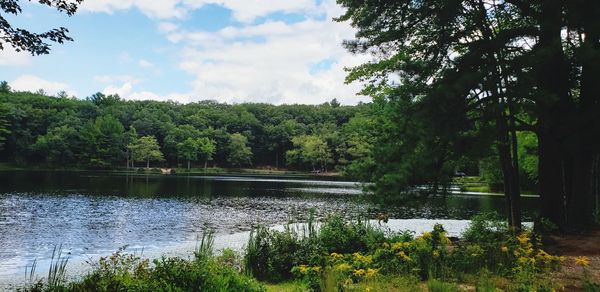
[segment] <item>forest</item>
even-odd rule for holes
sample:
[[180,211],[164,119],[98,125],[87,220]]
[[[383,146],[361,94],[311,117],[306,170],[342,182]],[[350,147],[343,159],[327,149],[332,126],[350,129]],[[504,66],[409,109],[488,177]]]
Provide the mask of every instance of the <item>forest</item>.
[[231,105],[208,100],[190,104],[150,101],[128,101],[115,96],[98,93],[83,99],[69,97],[64,94],[49,96],[41,92],[12,92],[4,81],[0,93],[0,161],[21,165],[41,165],[58,168],[73,167],[96,169],[107,169],[141,167],[205,167],[209,166],[230,167],[260,167],[283,168],[321,172],[342,170],[350,165],[351,161],[366,157],[370,144],[361,133],[362,122],[368,117],[369,105],[342,106],[335,99],[320,105],[279,105],[245,103]]

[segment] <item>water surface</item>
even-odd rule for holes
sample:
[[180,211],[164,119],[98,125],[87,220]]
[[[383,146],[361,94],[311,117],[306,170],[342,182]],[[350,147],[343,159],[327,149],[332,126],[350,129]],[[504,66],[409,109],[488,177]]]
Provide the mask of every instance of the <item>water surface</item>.
[[[381,207],[361,200],[361,186],[354,182],[305,178],[230,176],[182,176],[138,175],[98,172],[57,172],[19,171],[15,172],[0,172],[0,282],[23,278],[25,266],[37,259],[40,272],[44,272],[55,245],[61,245],[69,254],[74,266],[83,265],[86,260],[111,253],[121,246],[128,245],[130,250],[138,250],[149,256],[168,254],[180,255],[193,249],[199,234],[208,227],[217,232],[217,247],[229,246],[242,247],[247,237],[247,232],[256,224],[279,225],[293,220],[302,221],[313,211],[318,218],[335,212],[351,217],[357,214],[371,216],[380,212],[387,212],[392,219],[419,219],[393,221],[396,228],[416,230],[433,222],[421,219],[448,220],[447,224],[459,231],[466,226],[465,220],[480,211],[503,211],[504,201],[502,197],[484,196],[452,195],[395,206]],[[525,209],[531,210],[536,198],[523,198]]]

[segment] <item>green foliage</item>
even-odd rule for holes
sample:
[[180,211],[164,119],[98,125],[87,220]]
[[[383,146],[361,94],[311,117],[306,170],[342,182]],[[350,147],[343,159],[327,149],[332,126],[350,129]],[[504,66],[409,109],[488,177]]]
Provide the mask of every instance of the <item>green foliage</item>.
[[[262,166],[273,165],[278,167],[287,164],[285,153],[293,148],[292,138],[304,135],[317,135],[327,144],[326,152],[330,154],[328,167],[351,164],[363,151],[362,142],[351,129],[343,130],[346,123],[357,114],[367,116],[368,104],[332,107],[329,103],[318,105],[299,105],[239,104],[231,105],[209,101],[185,104],[151,101],[128,101],[117,96],[98,93],[84,99],[77,99],[65,96],[57,97],[21,92],[0,92],[0,144],[5,144],[0,156],[3,161],[21,164],[36,164],[42,162],[68,167],[117,167],[122,165],[132,167],[132,153],[127,146],[135,144],[135,140],[143,136],[154,136],[164,157],[163,165],[173,166],[187,162],[177,146],[190,138],[199,143],[196,161],[204,162],[206,166],[211,160],[216,165],[244,166],[249,164],[247,158],[251,157],[252,165]],[[57,140],[68,137],[69,158],[59,163],[60,158],[47,147],[31,147],[42,135],[48,139],[59,131],[54,128],[61,128]],[[233,146],[231,136],[237,132],[245,137],[245,143],[240,143],[243,138],[237,137]],[[77,132],[76,136],[65,135],[65,127]],[[238,155],[229,156],[232,146]],[[311,165],[301,161],[303,167]],[[347,143],[352,135],[353,142]],[[354,128],[359,127],[357,119]],[[119,123],[127,132],[121,130]],[[121,131],[121,137],[116,136]]]
[[[512,289],[543,289],[557,287],[555,281],[549,279],[550,272],[558,270],[563,259],[549,254],[542,249],[538,238],[529,232],[523,232],[517,235],[513,234],[504,223],[491,214],[483,214],[474,218],[462,240],[452,244],[443,227],[438,224],[430,231],[414,237],[411,233],[387,233],[362,221],[346,221],[336,216],[326,219],[317,230],[302,236],[293,229],[288,228],[283,231],[276,231],[261,227],[251,233],[245,258],[246,271],[259,279],[273,282],[288,281],[294,279],[302,281],[313,291],[330,291],[334,290],[353,291],[358,288],[377,287],[383,278],[401,275],[427,281],[428,289],[439,291],[456,291],[457,285],[452,283],[471,278],[480,291],[495,291],[497,278],[505,279],[500,286]],[[507,281],[512,284],[506,286]]]
[[326,142],[321,137],[314,135],[303,135],[292,138],[292,143],[296,149],[290,150],[285,154],[290,164],[300,164],[305,163],[312,166],[312,170],[326,171],[328,164],[333,163],[332,155]]
[[182,142],[177,144],[177,146],[178,156],[182,159],[188,161],[188,170],[190,167],[189,162],[192,161],[197,161],[199,149],[198,148],[198,144],[195,139],[191,138],[188,138]]
[[[178,258],[161,258],[151,262],[134,254],[127,254],[124,246],[110,256],[101,258],[96,262],[92,263],[93,270],[80,280],[69,283],[64,282],[64,277],[59,281],[49,284],[37,282],[23,290],[28,291],[265,291],[264,287],[255,280],[244,275],[230,266],[221,264],[218,259],[213,257],[205,250],[197,254],[193,260],[186,260]],[[207,234],[204,238],[204,247],[208,248],[212,247],[212,236]],[[63,271],[66,264],[59,266]]]
[[251,164],[252,152],[251,148],[247,146],[248,140],[245,136],[239,133],[235,133],[230,135],[229,142],[227,146],[228,152],[227,160],[230,164],[238,167]]
[[433,292],[456,292],[460,291],[460,290],[457,285],[452,283],[444,282],[438,280],[432,279],[427,282],[427,285],[428,291]]
[[144,136],[132,142],[128,147],[132,154],[133,159],[137,161],[147,161],[147,168],[149,168],[149,161],[162,160],[163,156],[158,144],[156,138],[152,136]]

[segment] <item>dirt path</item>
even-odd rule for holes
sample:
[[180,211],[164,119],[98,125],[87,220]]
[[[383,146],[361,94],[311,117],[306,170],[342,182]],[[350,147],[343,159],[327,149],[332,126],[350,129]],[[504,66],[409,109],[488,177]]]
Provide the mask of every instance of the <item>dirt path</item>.
[[575,264],[575,257],[586,256],[589,260],[589,266],[585,268],[590,278],[596,283],[600,283],[600,230],[596,230],[589,234],[585,235],[553,236],[549,237],[549,241],[547,249],[552,254],[565,256],[566,259],[561,271],[555,275],[565,284],[565,291],[582,291],[582,279],[584,272],[584,268]]

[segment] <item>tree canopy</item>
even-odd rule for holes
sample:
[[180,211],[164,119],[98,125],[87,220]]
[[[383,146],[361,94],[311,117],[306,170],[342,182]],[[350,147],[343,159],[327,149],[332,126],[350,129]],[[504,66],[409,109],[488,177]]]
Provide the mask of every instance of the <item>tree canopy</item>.
[[494,151],[503,175],[502,182],[506,196],[509,219],[514,226],[520,226],[520,209],[521,163],[525,163],[528,173],[532,173],[531,161],[520,161],[524,148],[519,148],[519,141],[531,140],[529,132],[537,137],[537,179],[541,198],[541,216],[549,219],[566,230],[581,229],[591,222],[595,185],[597,185],[600,132],[600,121],[597,117],[600,108],[600,84],[594,81],[600,74],[600,3],[596,1],[525,1],[521,0],[499,1],[415,1],[337,0],[347,10],[337,21],[349,21],[357,30],[356,39],[345,42],[347,49],[355,53],[371,53],[375,60],[353,68],[346,81],[360,80],[368,83],[362,93],[373,95],[382,110],[375,151],[376,167],[374,174],[377,192],[388,193],[426,183],[437,188],[439,182],[447,182],[448,174],[460,167],[467,167],[466,160],[479,160]]

